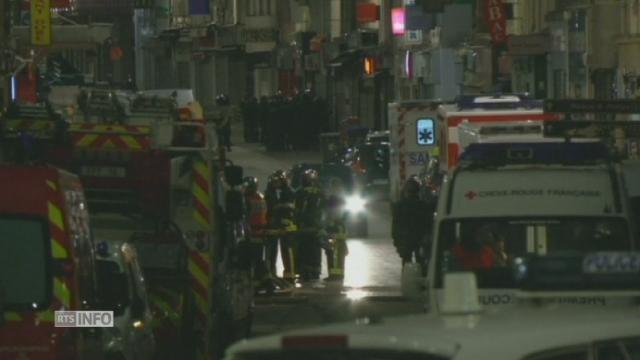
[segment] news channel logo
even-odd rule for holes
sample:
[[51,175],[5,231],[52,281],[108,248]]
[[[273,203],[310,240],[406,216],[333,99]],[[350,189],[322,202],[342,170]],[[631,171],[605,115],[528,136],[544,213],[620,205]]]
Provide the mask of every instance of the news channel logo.
[[113,311],[55,311],[55,327],[114,327],[114,315]]

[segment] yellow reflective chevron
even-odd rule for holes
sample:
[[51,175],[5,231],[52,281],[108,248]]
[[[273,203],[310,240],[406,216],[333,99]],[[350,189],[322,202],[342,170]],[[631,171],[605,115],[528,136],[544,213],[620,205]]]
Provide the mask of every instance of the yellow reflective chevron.
[[54,312],[51,310],[46,310],[44,311],[38,312],[36,315],[36,319],[41,322],[51,323],[54,322]]
[[54,296],[58,299],[65,309],[70,309],[70,292],[65,282],[58,277],[54,277]]
[[52,189],[52,190],[57,191],[57,187],[55,183],[55,182],[48,180],[46,180],[47,185]]
[[190,272],[197,281],[199,283],[206,289],[207,288],[206,283],[207,285],[207,276],[202,269],[200,269],[196,263],[190,259],[189,262],[189,270]]
[[52,250],[53,258],[58,259],[63,259],[68,258],[68,253],[67,251],[59,242],[54,239],[52,239]]
[[127,135],[123,135],[119,138],[131,149],[141,149],[142,147],[138,141],[132,136]]
[[23,320],[19,313],[13,312],[5,312],[4,315],[5,320],[9,322],[13,321],[14,322]]
[[89,146],[100,136],[96,134],[87,134],[81,137],[81,138],[75,145],[79,147],[84,147]]
[[65,229],[64,224],[63,216],[61,210],[55,205],[51,202],[48,202],[48,206],[49,220],[62,231]]
[[208,208],[209,200],[209,195],[206,191],[196,184],[194,184],[194,186],[193,193],[195,197],[200,203]]

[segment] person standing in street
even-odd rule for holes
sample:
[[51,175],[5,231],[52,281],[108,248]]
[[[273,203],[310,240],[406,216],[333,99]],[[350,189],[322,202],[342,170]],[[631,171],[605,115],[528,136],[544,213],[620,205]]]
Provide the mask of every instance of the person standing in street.
[[342,183],[339,179],[333,179],[330,185],[330,192],[327,196],[327,212],[326,229],[328,240],[325,250],[327,261],[328,272],[329,276],[325,280],[334,281],[340,281],[344,280],[345,272],[345,259],[348,253],[346,227],[346,218],[344,194],[344,187]]
[[295,195],[286,178],[286,173],[282,170],[277,170],[270,176],[265,193],[265,198],[267,206],[267,215],[268,227],[279,234],[266,238],[266,250],[267,266],[272,276],[277,277],[276,264],[277,266],[278,244],[279,246],[284,269],[283,274],[283,278],[290,283],[294,283],[296,274],[295,265],[295,257],[293,233],[296,229],[294,221],[294,205]]
[[220,146],[226,148],[227,151],[231,152],[231,120],[230,101],[226,94],[219,94],[216,98],[216,103],[219,108],[219,112],[216,126],[217,128]]
[[249,248],[251,269],[254,286],[258,289],[268,284],[270,278],[264,260],[264,241],[267,224],[267,206],[263,195],[258,189],[258,179],[254,177],[247,177],[243,180],[245,204],[247,215]]
[[324,232],[324,210],[326,205],[325,195],[318,183],[318,173],[314,170],[310,169],[305,171],[302,177],[302,187],[296,192],[295,201],[295,219],[299,229],[297,240],[300,264],[299,269],[302,281],[318,280],[320,276],[321,260],[321,241]]
[[425,265],[428,234],[431,231],[433,222],[433,207],[427,202],[420,198],[421,182],[415,175],[405,182],[403,190],[403,197],[394,205],[392,213],[392,236],[394,245],[402,261],[403,266],[414,261],[421,265]]

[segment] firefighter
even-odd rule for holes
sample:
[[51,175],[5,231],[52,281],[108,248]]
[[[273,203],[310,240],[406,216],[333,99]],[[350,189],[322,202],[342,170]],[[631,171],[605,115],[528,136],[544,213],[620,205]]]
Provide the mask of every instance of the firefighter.
[[414,258],[417,263],[424,265],[426,256],[425,251],[428,247],[427,241],[429,232],[432,228],[433,214],[434,209],[430,204],[420,198],[421,183],[418,177],[414,176],[406,181],[403,188],[403,197],[394,206],[392,213],[392,236],[395,247],[402,260],[403,266],[408,263],[413,262]]
[[244,194],[247,216],[250,261],[253,281],[254,285],[257,289],[264,288],[269,279],[268,273],[264,261],[264,240],[267,223],[267,208],[264,196],[258,189],[258,179],[254,177],[246,177],[243,182],[244,190]]
[[329,277],[324,280],[332,281],[341,281],[344,279],[345,265],[345,258],[348,253],[346,241],[346,218],[344,194],[344,187],[342,183],[339,179],[333,179],[330,186],[330,193],[327,197],[327,211],[326,230],[328,237],[328,242],[326,245],[325,251],[327,258],[327,262]]
[[302,187],[296,192],[295,201],[295,219],[298,227],[297,246],[299,257],[299,269],[302,281],[319,280],[321,263],[321,240],[324,235],[324,218],[325,196],[318,184],[318,174],[315,170],[309,169],[304,172],[302,179]]
[[294,191],[290,186],[287,179],[286,174],[283,170],[277,170],[270,176],[265,193],[265,198],[267,205],[267,216],[269,227],[279,234],[267,238],[266,243],[267,265],[271,274],[277,278],[276,266],[278,249],[279,242],[284,271],[283,274],[283,279],[291,283],[295,281],[295,262],[294,241],[292,232],[296,230],[294,219]]

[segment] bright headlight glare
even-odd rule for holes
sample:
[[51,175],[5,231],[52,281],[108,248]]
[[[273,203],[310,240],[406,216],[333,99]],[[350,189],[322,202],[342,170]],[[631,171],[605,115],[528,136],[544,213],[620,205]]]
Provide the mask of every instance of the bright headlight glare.
[[366,202],[365,201],[362,197],[357,195],[353,195],[346,198],[345,207],[348,212],[353,213],[358,213],[364,211],[365,209]]

